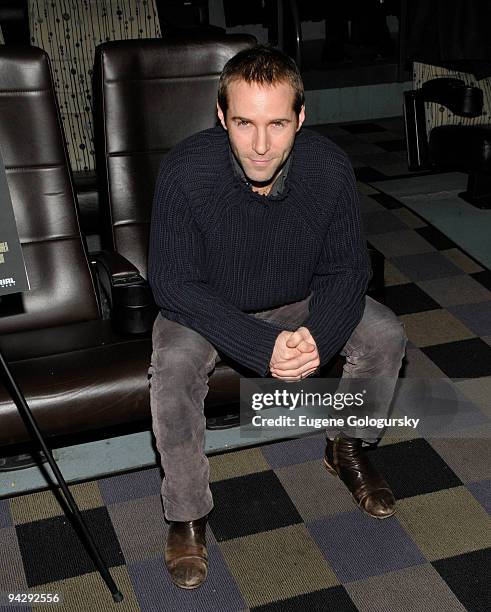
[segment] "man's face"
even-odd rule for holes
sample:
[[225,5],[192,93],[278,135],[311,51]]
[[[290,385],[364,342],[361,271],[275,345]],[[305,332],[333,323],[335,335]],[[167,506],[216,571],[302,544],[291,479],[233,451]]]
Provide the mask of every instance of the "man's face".
[[228,131],[231,148],[249,180],[258,188],[266,188],[274,182],[280,168],[287,158],[293,146],[296,133],[300,128],[305,118],[303,106],[298,118],[293,108],[294,90],[290,84],[281,82],[273,86],[254,83],[250,84],[242,80],[232,81],[228,88],[228,106],[226,119],[219,105],[216,110],[223,127]]

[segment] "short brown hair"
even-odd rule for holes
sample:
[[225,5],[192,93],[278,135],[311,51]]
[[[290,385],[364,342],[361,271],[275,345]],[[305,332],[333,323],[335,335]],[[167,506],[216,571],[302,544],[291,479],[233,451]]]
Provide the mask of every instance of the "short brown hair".
[[227,90],[232,81],[243,80],[248,83],[254,83],[274,85],[280,82],[286,82],[294,88],[294,110],[298,116],[305,100],[303,82],[297,66],[294,61],[282,52],[268,45],[259,44],[239,52],[226,63],[220,77],[218,89],[218,103],[225,116],[228,107]]

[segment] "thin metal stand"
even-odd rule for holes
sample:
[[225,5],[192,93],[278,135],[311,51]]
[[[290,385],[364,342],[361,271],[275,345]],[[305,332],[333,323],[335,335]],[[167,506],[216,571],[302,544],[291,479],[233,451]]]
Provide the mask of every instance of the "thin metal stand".
[[52,455],[45,442],[42,434],[26,401],[13,376],[3,355],[0,349],[0,375],[5,373],[5,380],[7,388],[21,415],[28,424],[39,442],[50,466],[63,492],[66,501],[72,511],[73,517],[85,540],[84,544],[91,555],[101,576],[105,582],[109,589],[115,602],[119,602],[123,600],[123,595],[119,590],[108,570],[107,566],[103,560],[90,532],[87,527],[76,503]]

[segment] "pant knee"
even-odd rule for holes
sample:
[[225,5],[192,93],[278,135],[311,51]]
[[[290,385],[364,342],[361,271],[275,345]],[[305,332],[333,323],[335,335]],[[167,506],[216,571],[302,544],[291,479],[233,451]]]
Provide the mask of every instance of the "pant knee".
[[180,378],[202,372],[204,370],[208,372],[214,367],[217,353],[212,344],[198,333],[191,329],[158,315],[155,322],[152,335],[152,353],[149,374],[153,375],[162,372],[175,377]]
[[382,352],[387,358],[400,359],[404,356],[407,341],[407,337],[403,323],[394,317],[394,318],[384,323],[381,327],[377,334],[375,344],[378,350]]
[[152,353],[151,364],[150,370],[153,376],[161,374],[171,378],[176,381],[183,381],[202,376],[206,377],[213,367],[215,363],[215,353],[212,351],[201,351],[189,349],[181,349],[177,347],[174,349],[167,348],[163,349],[154,349]]

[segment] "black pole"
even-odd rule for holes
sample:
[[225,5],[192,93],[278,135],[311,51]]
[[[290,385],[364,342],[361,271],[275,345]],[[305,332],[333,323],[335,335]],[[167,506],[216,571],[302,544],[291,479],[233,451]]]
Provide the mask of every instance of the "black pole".
[[23,395],[16,382],[0,349],[0,363],[1,369],[5,374],[6,385],[21,415],[31,428],[40,444],[50,466],[63,492],[65,499],[71,510],[76,523],[80,529],[84,537],[86,546],[91,554],[99,572],[109,589],[115,602],[119,602],[123,600],[123,596],[114,581],[96,546],[91,534],[87,527],[76,503],[50,451],[45,442],[42,434]]

